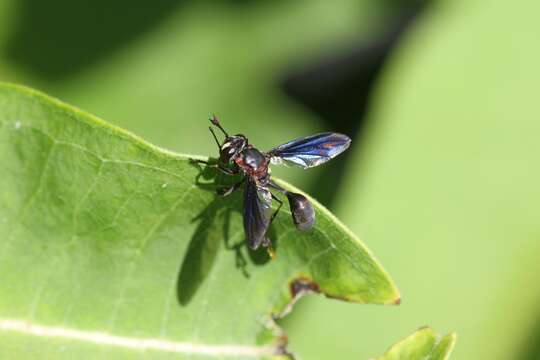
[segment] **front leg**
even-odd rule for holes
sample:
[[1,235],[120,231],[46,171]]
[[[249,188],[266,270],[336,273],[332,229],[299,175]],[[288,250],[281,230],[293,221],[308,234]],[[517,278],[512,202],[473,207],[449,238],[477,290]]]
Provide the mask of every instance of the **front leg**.
[[197,163],[206,165],[208,167],[215,168],[226,174],[231,175],[235,175],[239,173],[240,172],[237,166],[233,168],[228,168],[224,166],[220,163],[215,164],[211,164],[207,161],[198,159],[193,159],[193,161]]
[[230,175],[235,175],[239,173],[240,172],[238,167],[235,164],[235,167],[231,168],[224,167],[223,165],[219,164],[217,165],[218,169],[224,173]]

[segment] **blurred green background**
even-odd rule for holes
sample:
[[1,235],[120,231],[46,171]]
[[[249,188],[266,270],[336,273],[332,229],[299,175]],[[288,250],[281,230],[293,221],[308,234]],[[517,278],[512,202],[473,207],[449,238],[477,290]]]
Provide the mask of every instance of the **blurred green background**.
[[531,1],[461,0],[448,1],[342,0],[330,1],[208,0],[204,1],[0,0],[0,80],[27,84],[69,102],[133,132],[162,147],[185,153],[216,155],[215,145],[207,130],[207,116],[215,111],[229,131],[246,133],[252,142],[264,150],[302,135],[331,130],[346,133],[354,139],[347,155],[322,167],[306,171],[292,168],[274,169],[275,173],[311,193],[335,212],[372,249],[401,288],[403,301],[399,307],[361,306],[318,297],[305,297],[282,323],[289,335],[291,347],[306,359],[366,359],[376,355],[421,325],[431,325],[440,332],[457,331],[459,338],[453,359],[540,359],[540,167],[540,45],[540,3]]

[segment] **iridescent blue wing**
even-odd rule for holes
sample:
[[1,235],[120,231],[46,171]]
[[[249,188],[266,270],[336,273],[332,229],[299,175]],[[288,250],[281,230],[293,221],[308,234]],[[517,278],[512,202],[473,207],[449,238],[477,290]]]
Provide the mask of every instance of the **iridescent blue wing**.
[[335,133],[323,133],[293,140],[277,147],[267,152],[271,157],[272,163],[279,164],[282,160],[289,163],[305,168],[317,166],[328,161],[341,153],[349,147],[351,139],[346,135]]
[[272,211],[271,207],[272,199],[271,193],[265,188],[259,187],[253,180],[248,178],[246,182],[244,193],[244,210],[243,217],[245,233],[249,247],[256,250],[264,241],[270,222]]

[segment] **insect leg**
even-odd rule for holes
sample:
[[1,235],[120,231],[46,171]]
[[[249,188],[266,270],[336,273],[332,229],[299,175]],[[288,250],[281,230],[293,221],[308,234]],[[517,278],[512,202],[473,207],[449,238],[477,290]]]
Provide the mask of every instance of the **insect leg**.
[[215,168],[226,174],[230,175],[234,175],[239,173],[239,172],[238,168],[227,168],[220,164],[211,164],[207,161],[198,159],[192,159],[193,162],[206,165],[208,167]]
[[270,219],[270,224],[272,223],[274,219],[277,215],[281,208],[283,204],[283,201],[282,201],[277,197],[273,194],[271,192],[272,199],[278,202],[279,203],[278,207],[272,215]]
[[[271,240],[266,236],[264,237],[262,245],[267,248],[267,251],[269,255],[273,260],[276,256],[275,252],[272,246]],[[271,192],[272,199],[278,202],[279,203],[278,207],[272,215],[269,222],[268,226],[270,226],[280,210],[283,204],[283,201],[282,201],[273,194]]]
[[220,164],[218,164],[217,167],[219,170],[226,174],[230,175],[234,175],[239,173],[239,169],[237,168],[227,168],[223,166]]
[[[276,253],[272,245],[272,243],[270,239],[266,236],[263,242],[263,246],[265,246],[267,250],[268,255],[273,259],[277,258],[276,257]],[[282,201],[277,197],[274,194],[270,193],[272,197],[272,199],[278,202],[278,207],[272,215],[270,219],[269,226],[270,226],[275,218],[279,212],[283,204],[283,201]]]
[[284,189],[280,186],[271,180],[268,182],[268,186],[284,194],[287,194],[288,192],[288,191]]
[[197,159],[191,159],[190,161],[197,163],[203,164],[211,166],[208,161]]
[[304,195],[288,191],[284,189],[272,181],[270,181],[268,185],[273,188],[281,192],[287,196],[289,203],[292,217],[295,225],[298,229],[302,231],[306,231],[312,228],[314,224],[315,220],[315,212],[313,207],[311,203]]
[[245,176],[243,179],[230,187],[228,187],[217,189],[217,194],[220,196],[225,197],[229,195],[233,192],[237,190],[244,182],[245,180]]

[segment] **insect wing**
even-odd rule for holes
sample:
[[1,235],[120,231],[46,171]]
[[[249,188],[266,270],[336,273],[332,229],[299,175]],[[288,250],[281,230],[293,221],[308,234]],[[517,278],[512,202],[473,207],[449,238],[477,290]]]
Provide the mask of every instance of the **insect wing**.
[[249,179],[246,183],[244,194],[244,212],[243,216],[245,233],[248,244],[252,249],[257,249],[261,244],[264,241],[265,235],[269,226],[272,212],[271,205],[272,199],[271,194],[267,189],[260,187],[259,188],[253,180]]
[[312,167],[319,165],[330,160],[344,151],[349,147],[351,139],[346,135],[335,133],[322,133],[293,140],[277,147],[269,151],[273,163],[279,163],[283,160],[306,169]]

